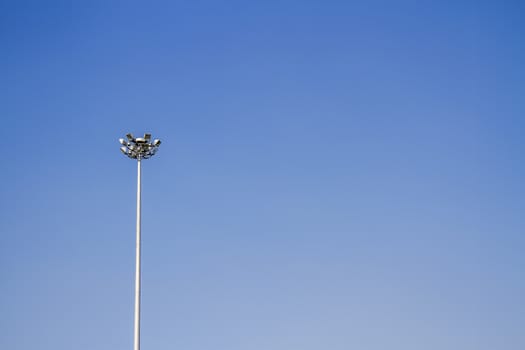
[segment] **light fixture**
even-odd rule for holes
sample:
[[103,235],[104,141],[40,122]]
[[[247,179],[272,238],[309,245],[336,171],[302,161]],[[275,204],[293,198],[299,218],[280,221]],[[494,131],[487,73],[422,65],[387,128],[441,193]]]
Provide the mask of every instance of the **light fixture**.
[[133,159],[141,160],[142,159],[147,159],[154,155],[162,142],[156,138],[153,142],[149,142],[151,139],[151,134],[145,134],[143,138],[134,138],[132,134],[130,133],[125,136],[128,138],[129,142],[121,138],[119,141],[123,146],[121,149],[124,154]]

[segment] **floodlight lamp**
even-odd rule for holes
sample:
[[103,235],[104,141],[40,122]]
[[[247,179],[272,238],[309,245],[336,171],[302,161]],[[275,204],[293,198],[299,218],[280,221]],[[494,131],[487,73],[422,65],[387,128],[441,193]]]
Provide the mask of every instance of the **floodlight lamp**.
[[126,135],[127,139],[119,139],[119,142],[124,146],[120,148],[124,154],[130,158],[138,160],[151,158],[156,153],[161,142],[158,138],[151,141],[151,133],[145,133],[143,137],[136,138],[130,133]]

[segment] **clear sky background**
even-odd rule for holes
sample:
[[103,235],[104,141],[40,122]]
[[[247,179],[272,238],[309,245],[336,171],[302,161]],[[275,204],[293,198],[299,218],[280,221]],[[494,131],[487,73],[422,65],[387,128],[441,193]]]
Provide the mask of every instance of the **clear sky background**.
[[163,140],[160,151],[143,165],[143,349],[223,350],[382,350],[386,349],[415,350],[521,350],[525,348],[525,185],[525,99],[525,7],[521,1],[175,1],[0,1],[0,115],[3,142],[0,178],[0,348],[13,350],[132,349],[136,165],[119,152],[118,138],[127,133],[149,132]]

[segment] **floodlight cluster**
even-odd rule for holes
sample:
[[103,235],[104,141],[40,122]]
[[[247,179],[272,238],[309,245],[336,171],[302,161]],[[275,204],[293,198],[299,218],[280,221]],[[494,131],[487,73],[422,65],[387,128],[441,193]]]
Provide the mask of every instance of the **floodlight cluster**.
[[162,142],[158,139],[151,141],[151,134],[145,134],[143,138],[136,138],[130,133],[126,135],[126,139],[121,138],[119,141],[122,146],[120,149],[122,153],[130,158],[139,160],[143,159],[147,159],[153,156],[156,152],[161,143]]

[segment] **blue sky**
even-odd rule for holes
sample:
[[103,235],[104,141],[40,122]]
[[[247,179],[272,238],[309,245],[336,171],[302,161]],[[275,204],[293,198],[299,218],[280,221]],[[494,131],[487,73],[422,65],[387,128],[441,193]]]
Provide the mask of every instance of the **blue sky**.
[[525,47],[522,3],[518,1],[389,1],[131,2],[2,1],[0,7],[0,115],[5,143],[0,185],[0,291],[0,349],[128,349],[132,347],[136,164],[121,155],[117,139],[125,134],[150,132],[164,141],[157,155],[143,166],[143,348],[196,350],[425,349],[525,349],[524,214]]

